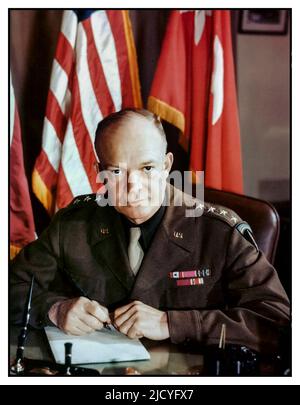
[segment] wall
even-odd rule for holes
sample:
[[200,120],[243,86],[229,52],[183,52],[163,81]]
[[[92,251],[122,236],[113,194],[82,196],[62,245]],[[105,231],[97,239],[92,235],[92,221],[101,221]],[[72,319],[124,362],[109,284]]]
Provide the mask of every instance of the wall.
[[261,35],[237,34],[237,78],[243,157],[244,179],[244,190],[246,194],[271,201],[278,201],[289,200],[289,176],[290,164],[289,160],[290,136],[290,124],[289,119],[290,97],[289,89],[290,71],[290,33],[286,35]]

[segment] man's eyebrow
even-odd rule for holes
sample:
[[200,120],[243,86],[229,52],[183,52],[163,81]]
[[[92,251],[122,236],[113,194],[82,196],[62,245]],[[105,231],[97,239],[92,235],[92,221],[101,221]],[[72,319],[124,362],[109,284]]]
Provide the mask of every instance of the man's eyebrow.
[[155,163],[159,163],[159,161],[154,159],[148,161],[146,161],[142,163],[141,162],[141,166],[145,166]]
[[[146,166],[152,164],[158,164],[159,162],[159,160],[155,159],[151,159],[146,161],[145,161],[141,163],[140,162],[140,166]],[[102,166],[106,168],[110,167],[114,167],[119,168],[123,165],[122,164],[120,165],[121,164],[107,163],[107,162]]]
[[109,167],[120,167],[120,165],[118,164],[106,163],[102,166],[106,168]]

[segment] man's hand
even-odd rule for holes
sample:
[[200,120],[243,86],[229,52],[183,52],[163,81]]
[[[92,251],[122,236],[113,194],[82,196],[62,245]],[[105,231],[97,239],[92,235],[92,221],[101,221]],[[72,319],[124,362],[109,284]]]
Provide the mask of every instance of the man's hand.
[[82,335],[93,332],[93,331],[102,329],[104,322],[111,323],[109,316],[108,310],[96,301],[92,301],[84,297],[78,297],[80,298],[69,299],[55,303],[50,309],[48,315],[50,320],[58,327],[68,334],[77,335]]
[[138,338],[145,337],[154,340],[162,340],[169,337],[169,330],[167,318],[167,314],[143,303],[139,301],[134,301],[134,302],[119,308],[114,312],[114,326],[121,332],[132,338]]

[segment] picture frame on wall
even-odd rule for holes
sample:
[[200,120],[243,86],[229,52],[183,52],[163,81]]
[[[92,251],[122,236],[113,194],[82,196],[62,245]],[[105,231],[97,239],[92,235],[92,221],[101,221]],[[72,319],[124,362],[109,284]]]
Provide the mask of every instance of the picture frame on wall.
[[272,9],[251,9],[240,11],[239,28],[239,33],[248,34],[278,35],[284,35],[287,33],[288,19],[288,10]]

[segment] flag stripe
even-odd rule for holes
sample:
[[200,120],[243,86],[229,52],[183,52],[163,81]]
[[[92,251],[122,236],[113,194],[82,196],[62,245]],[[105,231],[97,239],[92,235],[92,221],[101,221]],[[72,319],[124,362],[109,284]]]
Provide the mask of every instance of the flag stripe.
[[[88,179],[91,191],[93,189],[93,185],[95,182],[93,170],[96,157],[94,153],[93,146],[91,143],[89,134],[84,121],[81,110],[79,90],[77,81],[77,77],[74,76],[74,102],[73,113],[67,129],[64,145],[62,159],[64,170],[68,169],[72,171],[72,166],[68,163],[73,162],[73,170],[83,167],[81,175]],[[82,185],[85,191],[88,188],[83,180]],[[72,190],[76,188],[69,184]],[[67,180],[69,175],[65,172]],[[71,124],[73,128],[71,132],[70,127]],[[69,177],[73,179],[73,174]],[[64,165],[66,161],[68,165]]]
[[68,77],[70,77],[73,67],[74,58],[75,58],[74,52],[73,48],[65,36],[61,33],[59,36],[56,54],[55,58]]
[[[91,147],[90,157],[94,150],[94,145],[95,132],[97,124],[102,118],[95,95],[88,66],[86,55],[87,55],[87,39],[82,24],[79,24],[76,51],[77,55],[78,55],[76,63],[76,74],[74,74],[74,87],[75,91],[74,96],[75,101],[74,108],[78,110],[71,115],[72,120],[83,119],[87,131],[86,134],[90,137],[90,142],[86,139],[87,144]],[[78,112],[81,114],[77,117]],[[84,55],[83,58],[79,55]]]
[[63,14],[62,24],[61,28],[61,32],[69,43],[72,48],[76,47],[75,46],[76,36],[77,29],[78,19],[74,11],[70,10],[65,10]]
[[90,19],[83,21],[83,25],[86,33],[88,45],[87,48],[87,57],[90,74],[93,87],[101,113],[105,116],[115,111],[115,108],[106,80],[96,45],[95,40],[92,29]]
[[52,190],[57,182],[58,174],[54,169],[48,158],[47,154],[45,153],[44,149],[41,149],[40,156],[39,163],[36,168],[37,169],[45,169],[43,170],[39,170],[39,175],[42,181],[45,185],[48,184],[51,191],[54,191]]
[[120,92],[122,92],[124,99],[123,103],[129,103],[132,107],[134,104],[132,92],[132,88],[128,89],[128,84],[130,80],[130,60],[128,64],[124,64],[123,61],[128,59],[128,54],[123,21],[122,14],[111,10],[107,12],[107,17],[110,23],[113,38],[118,38],[118,41],[115,41],[116,61],[116,66],[118,67],[120,79]]
[[52,167],[57,173],[58,171],[59,165],[60,163],[61,149],[61,143],[59,139],[56,134],[55,130],[51,122],[46,118],[44,120],[44,132],[45,136],[43,138],[42,143],[42,147],[44,151],[48,158],[48,160]]
[[47,118],[51,123],[55,129],[56,136],[57,136],[62,144],[63,141],[67,123],[67,120],[61,109],[59,104],[55,96],[54,95],[51,90],[49,90],[48,97],[48,101],[46,109],[46,116]]
[[56,204],[55,211],[64,207],[70,203],[70,202],[73,198],[74,197],[69,184],[65,176],[65,174],[62,165],[60,165],[57,187]]
[[[74,128],[70,120],[69,122],[66,135],[62,159],[62,167],[67,181],[70,187],[71,191],[74,196],[81,194],[91,193],[92,189],[84,165],[84,160],[87,160],[85,155],[83,160],[78,152],[82,153],[86,151],[84,149],[86,137],[81,137],[81,143],[78,148],[77,146],[80,135],[78,129]],[[87,163],[96,161],[90,158],[91,159]],[[77,138],[75,137],[77,132]]]
[[212,76],[211,88],[211,92],[213,95],[213,104],[212,121],[212,125],[216,125],[215,124],[221,116],[223,108],[224,94],[224,69],[223,50],[222,45],[217,34],[214,40],[214,66]]
[[96,11],[91,18],[91,24],[99,57],[101,61],[106,80],[114,105],[116,111],[120,110],[122,106],[122,94],[121,83],[119,71],[119,61],[116,49],[116,44],[120,43],[121,36],[115,38],[119,40],[115,42],[111,26],[106,11]]
[[68,77],[66,73],[61,66],[56,60],[54,60],[52,68],[52,75],[50,85],[50,89],[55,96],[60,106],[61,110],[65,113],[67,108],[66,106],[67,98],[68,80],[69,81]]

